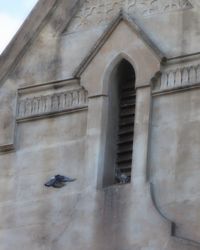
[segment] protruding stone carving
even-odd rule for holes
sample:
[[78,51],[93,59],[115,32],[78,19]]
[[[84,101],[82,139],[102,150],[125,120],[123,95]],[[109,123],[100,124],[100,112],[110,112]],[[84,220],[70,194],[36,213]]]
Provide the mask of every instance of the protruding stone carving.
[[175,74],[175,86],[181,86],[178,84],[181,84],[181,77],[182,79],[181,71],[182,70],[178,69]]
[[83,107],[87,106],[87,92],[82,88],[74,90],[50,95],[33,97],[19,100],[17,118],[20,119],[28,118],[30,117],[41,116],[49,114],[57,113],[74,109],[79,109]]
[[180,68],[165,72],[162,72],[160,77],[156,81],[154,84],[153,90],[156,91],[161,91],[170,89],[175,88],[183,87],[185,86],[192,85],[200,83],[200,65],[195,65],[197,66],[190,66],[182,68]]
[[147,16],[155,14],[159,14],[172,11],[183,10],[188,9],[193,7],[189,0],[153,0],[155,1],[149,0],[114,0],[116,1],[108,0],[86,0],[83,6],[74,18],[68,30],[69,32],[73,31],[77,31],[81,29],[91,25],[104,24],[114,16],[122,9],[128,14],[139,15]]

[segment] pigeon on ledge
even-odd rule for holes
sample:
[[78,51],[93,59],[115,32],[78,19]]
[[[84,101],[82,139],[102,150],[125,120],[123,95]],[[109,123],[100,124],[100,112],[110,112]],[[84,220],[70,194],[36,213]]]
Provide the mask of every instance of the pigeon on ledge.
[[125,184],[129,183],[131,178],[129,178],[131,177],[121,172],[121,171],[118,167],[116,170],[115,179],[117,183],[121,184]]
[[77,179],[73,179],[65,176],[59,175],[54,175],[56,176],[52,177],[49,181],[44,184],[47,187],[61,188],[61,187],[65,186],[67,182],[72,182],[76,180]]

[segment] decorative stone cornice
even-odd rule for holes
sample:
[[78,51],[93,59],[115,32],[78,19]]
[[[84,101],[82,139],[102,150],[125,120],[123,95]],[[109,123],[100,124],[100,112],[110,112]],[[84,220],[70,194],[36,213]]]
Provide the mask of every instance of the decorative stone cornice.
[[34,97],[19,98],[17,112],[17,122],[27,121],[27,120],[44,118],[50,116],[60,115],[66,113],[73,112],[87,108],[87,103],[88,99],[87,96],[87,92],[82,88],[78,88],[80,89],[70,90],[72,91],[59,92],[55,94],[37,96],[36,94]]
[[[53,86],[49,85],[42,85],[34,87],[30,91],[30,87],[24,89],[19,91],[19,95],[17,107],[17,122],[20,122],[35,119],[39,119],[51,116],[54,116],[85,109],[87,108],[88,99],[88,95],[86,90],[80,86],[76,86],[77,83],[73,82],[72,84],[75,84],[75,89],[67,90],[66,88],[69,83],[65,84],[58,82],[60,83],[54,84],[54,88],[58,88],[58,91],[52,91],[48,88]],[[60,88],[64,89],[66,91],[59,91]],[[50,94],[44,94],[48,92]]]
[[[69,79],[55,82],[41,83],[43,84],[25,86],[17,90],[17,107],[15,116],[16,120],[12,121],[16,124],[16,122],[19,123],[33,120],[40,119],[68,114],[74,112],[82,111],[87,110],[88,106],[88,93],[80,84],[78,79]],[[16,150],[15,146],[15,142],[17,131],[17,126],[14,126],[13,131],[13,136],[10,142],[4,145],[0,145],[0,154],[4,153],[8,153]]]
[[158,93],[180,89],[187,88],[193,86],[200,85],[200,64],[195,64],[193,65],[187,66],[181,67],[181,66],[174,69],[165,70],[159,73],[153,82],[153,93]]

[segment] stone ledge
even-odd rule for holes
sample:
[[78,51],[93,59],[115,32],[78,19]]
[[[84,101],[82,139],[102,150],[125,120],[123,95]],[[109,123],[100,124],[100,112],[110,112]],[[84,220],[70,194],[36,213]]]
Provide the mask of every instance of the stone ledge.
[[200,88],[200,83],[196,83],[198,84],[188,85],[182,86],[174,88],[164,89],[160,91],[152,91],[152,96],[159,96],[163,95],[174,94],[179,92],[183,92],[191,90]]
[[88,110],[88,106],[86,105],[84,106],[78,107],[78,106],[67,110],[55,112],[51,112],[42,114],[40,114],[22,118],[18,118],[16,119],[17,123],[27,122],[30,121],[42,119],[54,117],[64,115],[73,113],[83,111]]

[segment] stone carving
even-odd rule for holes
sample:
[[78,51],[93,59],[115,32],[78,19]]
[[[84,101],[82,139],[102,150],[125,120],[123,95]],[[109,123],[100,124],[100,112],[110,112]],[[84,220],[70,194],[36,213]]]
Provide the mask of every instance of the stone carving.
[[155,84],[154,85],[154,91],[160,91],[169,89],[174,88],[176,88],[184,86],[192,85],[200,83],[200,64],[197,64],[199,65],[181,68],[180,68],[166,72],[162,72],[159,78],[160,79],[157,79]]
[[129,14],[141,15],[146,16],[167,12],[192,8],[192,4],[187,0],[114,0],[116,1],[110,0],[86,0],[83,6],[74,18],[70,26],[67,31],[71,32],[79,30],[84,27],[92,25],[103,24],[114,16],[122,9]]
[[88,99],[87,97],[87,93],[82,87],[81,89],[77,89],[72,91],[68,91],[51,95],[42,96],[23,99],[18,101],[18,107],[17,118],[20,119],[37,116],[40,116],[59,112],[66,111],[73,109],[79,109],[85,107],[87,104]]

